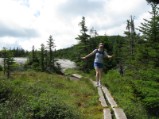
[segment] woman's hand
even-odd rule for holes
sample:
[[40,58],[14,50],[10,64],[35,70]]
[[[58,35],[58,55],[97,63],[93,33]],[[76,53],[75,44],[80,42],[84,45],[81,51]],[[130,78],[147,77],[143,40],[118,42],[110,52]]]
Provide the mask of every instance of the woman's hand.
[[112,55],[108,55],[108,59],[109,58],[115,57]]
[[81,57],[81,59],[85,60],[87,58],[85,57]]

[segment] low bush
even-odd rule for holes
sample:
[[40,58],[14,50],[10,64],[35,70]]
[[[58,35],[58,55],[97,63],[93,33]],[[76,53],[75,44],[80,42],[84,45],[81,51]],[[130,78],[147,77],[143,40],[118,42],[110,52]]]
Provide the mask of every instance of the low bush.
[[0,65],[0,71],[3,71],[3,67],[4,66]]
[[126,76],[122,77],[122,75],[121,77],[117,70],[111,70],[104,76],[103,80],[103,84],[105,84],[108,88],[114,97],[117,102],[118,105],[122,108],[123,108],[125,113],[126,113],[128,119],[148,119],[148,115],[149,115],[146,110],[145,105],[143,105],[143,103],[141,99],[142,98],[138,96],[135,91],[137,89],[133,86],[135,86],[134,81],[136,81],[133,77],[124,75]]
[[152,81],[135,80],[134,82],[133,80],[134,85],[135,93],[138,98],[140,98],[140,99],[142,103],[149,113],[150,115],[154,115],[158,116],[159,114],[159,91],[158,93],[159,88],[159,84],[156,82],[152,80]]

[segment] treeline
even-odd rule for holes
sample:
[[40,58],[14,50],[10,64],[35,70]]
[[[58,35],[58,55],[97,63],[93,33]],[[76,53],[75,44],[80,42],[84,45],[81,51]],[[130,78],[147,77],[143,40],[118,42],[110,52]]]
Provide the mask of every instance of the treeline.
[[[99,36],[97,32],[94,28],[90,29],[90,34],[88,34],[89,29],[88,31],[86,24],[85,23],[85,17],[83,17],[81,22],[79,23],[80,29],[81,27],[80,33],[76,38],[79,42],[78,44],[73,46],[69,48],[63,49],[56,51],[56,57],[63,58],[68,58],[76,62],[77,65],[79,69],[85,72],[89,72],[90,71],[94,68],[92,63],[94,59],[94,57],[93,56],[84,61],[80,58],[88,54],[97,48],[98,48],[98,44],[102,42],[103,43],[104,43],[105,50],[109,53],[107,54],[113,55],[113,59],[105,59],[105,64],[104,71],[106,72],[111,69],[115,67],[119,64],[121,64],[127,59],[124,59],[128,56],[126,54],[128,54],[131,46],[131,44],[129,44],[130,40],[125,36],[119,36],[121,35],[113,36],[109,36],[105,35],[103,36]],[[137,38],[137,36],[135,33],[136,36],[133,36]],[[125,55],[125,58],[124,56]]]
[[[132,68],[137,69],[135,68],[145,69],[145,67],[154,68],[158,68],[159,66],[159,57],[158,53],[159,49],[159,40],[158,42],[159,36],[159,10],[156,4],[151,3],[152,11],[150,12],[151,16],[150,20],[148,20],[144,19],[145,22],[140,24],[142,25],[138,28],[135,28],[135,25],[133,16],[130,17],[127,21],[125,32],[123,29],[125,36],[100,36],[96,35],[98,34],[96,30],[92,30],[91,28],[92,33],[88,35],[88,30],[86,25],[85,22],[85,17],[83,17],[81,22],[79,24],[80,28],[80,33],[76,38],[79,42],[78,44],[72,47],[66,49],[62,49],[55,52],[56,56],[62,58],[68,58],[75,61],[83,71],[91,70],[93,68],[92,67],[89,61],[93,59],[93,57],[84,62],[84,61],[81,60],[81,57],[84,56],[92,51],[97,47],[100,42],[103,42],[108,53],[112,55],[112,53],[114,57],[110,62],[108,58],[105,65],[109,64],[111,68],[115,67],[119,64],[129,66],[129,68]],[[139,33],[137,35],[136,30],[137,29]]]
[[[3,58],[3,66],[0,65],[0,71],[3,71],[7,78],[10,78],[11,72],[18,70],[25,70],[32,69],[38,71],[53,73],[58,73],[62,74],[60,64],[56,63],[55,57],[54,52],[55,54],[55,46],[54,41],[52,36],[50,35],[48,40],[47,41],[47,46],[46,46],[43,44],[41,44],[41,46],[40,50],[36,50],[34,46],[32,47],[32,51],[28,52],[29,51],[25,51],[22,49],[9,49],[3,48],[0,53],[1,53],[1,58]],[[14,57],[22,57],[22,56],[27,58],[28,59],[24,66],[21,65],[15,62]]]
[[[117,63],[119,63],[120,55],[122,55],[118,52],[120,52],[120,46],[117,46],[124,44],[125,40],[124,41],[125,37],[119,35],[117,36],[100,36],[90,37],[88,41],[87,42],[88,45],[84,46],[84,45],[80,43],[69,48],[61,49],[55,52],[56,57],[60,58],[69,59],[76,62],[80,69],[84,71],[88,72],[93,69],[93,67],[92,63],[94,59],[94,57],[93,56],[88,59],[85,61],[81,60],[81,57],[91,52],[99,46],[97,45],[101,42],[104,43],[105,50],[109,53],[107,54],[113,54],[117,55],[113,60],[107,59],[105,59],[105,64],[104,71],[107,71],[112,68],[116,66]],[[85,48],[86,48],[86,50],[82,50]],[[85,63],[87,64],[84,64]]]
[[[27,57],[29,55],[29,51],[24,50],[23,48],[20,48],[16,47],[18,48],[9,49],[9,52],[11,52],[14,58],[15,57]],[[3,58],[4,57],[5,49],[7,48],[2,48],[4,49],[0,50],[0,57]]]
[[62,73],[61,71],[60,64],[56,63],[55,54],[55,45],[54,40],[52,36],[53,35],[50,35],[48,40],[47,41],[47,46],[45,46],[42,42],[40,49],[41,50],[36,50],[34,46],[33,45],[32,50],[29,56],[29,59],[26,65],[24,66],[27,68],[31,68],[38,71],[44,71],[51,72]]

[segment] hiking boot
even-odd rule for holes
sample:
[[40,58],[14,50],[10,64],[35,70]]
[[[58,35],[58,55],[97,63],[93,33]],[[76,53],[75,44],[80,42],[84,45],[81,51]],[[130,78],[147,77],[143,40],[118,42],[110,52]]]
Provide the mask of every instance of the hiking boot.
[[102,87],[101,82],[99,80],[98,85],[100,87]]
[[99,84],[99,83],[98,80],[96,85],[98,88]]

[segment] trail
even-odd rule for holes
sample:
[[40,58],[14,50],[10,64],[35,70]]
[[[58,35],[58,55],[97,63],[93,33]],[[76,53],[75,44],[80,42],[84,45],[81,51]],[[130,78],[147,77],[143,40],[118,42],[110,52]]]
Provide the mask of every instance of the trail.
[[[98,87],[96,85],[96,81],[93,81],[91,78],[90,80],[94,86],[95,87],[97,87],[98,93],[99,97],[99,101],[100,101],[103,108],[103,119],[127,119],[127,118],[122,108],[119,107],[115,101],[113,97],[107,88],[108,87],[103,86],[103,85],[100,87]],[[72,74],[72,76],[78,79],[82,78],[82,76],[78,74]]]
[[[103,113],[104,119],[112,119],[114,117],[117,119],[127,119],[127,118],[122,108],[118,107],[118,106],[114,99],[109,91],[106,87],[102,85],[101,87],[97,87],[99,96],[99,100],[101,101],[101,105],[103,106]],[[90,80],[95,87],[96,87],[96,81],[94,81],[90,79]]]

